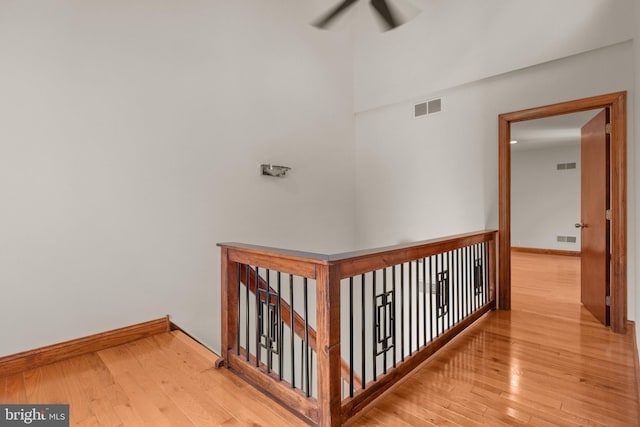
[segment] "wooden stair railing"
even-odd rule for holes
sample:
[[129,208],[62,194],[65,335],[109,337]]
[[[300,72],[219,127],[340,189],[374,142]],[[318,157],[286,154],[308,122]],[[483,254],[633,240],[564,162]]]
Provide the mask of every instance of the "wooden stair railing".
[[[291,306],[285,301],[281,301],[282,318],[285,324],[290,327],[293,332],[301,339],[305,339],[305,321],[295,310],[293,314],[294,326],[291,325]],[[265,290],[269,289],[275,293],[274,289],[269,287],[266,281],[261,277],[256,278],[256,271],[245,264],[241,264],[241,268],[240,273],[241,277],[246,278],[248,269],[249,284],[247,284],[251,293],[258,295],[256,288],[256,281],[260,290]],[[341,358],[341,377],[344,382],[350,383],[350,368],[347,362]],[[315,329],[309,327],[307,333],[308,342],[311,349],[317,352],[316,335]],[[354,375],[353,384],[355,388],[362,388],[362,382],[359,376]],[[260,295],[261,300],[264,301],[266,297],[265,295]]]
[[[487,230],[426,241],[335,255],[318,254],[236,243],[221,243],[221,300],[222,304],[221,365],[233,371],[310,422],[322,426],[338,426],[343,424],[490,310],[496,308],[496,231]],[[257,357],[241,346],[240,313],[248,314],[249,296],[243,297],[248,308],[240,310],[241,279],[248,277],[244,292],[250,292],[258,298],[255,303],[266,302],[267,295],[277,294],[280,316],[278,325],[286,324],[296,337],[306,341],[305,348],[314,349],[316,358],[313,372],[317,378],[316,398],[306,390],[284,380],[280,366],[277,373],[269,368],[271,361],[262,357],[255,343]],[[269,284],[253,268],[304,278],[303,291],[307,292],[306,280],[315,280],[315,331]],[[350,361],[343,360],[341,352],[341,329],[348,331],[345,349]],[[341,311],[341,304],[349,304],[348,316]],[[342,387],[345,380],[350,383],[346,397]],[[256,339],[264,329],[256,323]],[[348,298],[340,298],[343,286],[348,292]],[[275,300],[271,299],[264,306],[272,306]],[[246,317],[244,327],[250,322]]]

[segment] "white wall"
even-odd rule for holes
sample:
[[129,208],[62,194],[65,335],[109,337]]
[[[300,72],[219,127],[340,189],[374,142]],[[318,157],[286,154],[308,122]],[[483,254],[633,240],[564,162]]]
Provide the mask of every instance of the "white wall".
[[[580,232],[574,225],[580,222],[580,190],[581,186],[580,175],[580,144],[576,143],[572,145],[522,150],[511,149],[511,245],[519,247],[580,251]],[[576,169],[558,170],[557,163],[576,163]],[[557,241],[557,236],[576,236],[576,243]]]
[[[173,321],[215,349],[219,349],[220,288],[218,242],[231,240],[319,251],[351,250],[353,242],[353,151],[352,54],[349,34],[321,32],[307,25],[306,6],[297,0],[281,1],[82,1],[30,2],[7,0],[0,2],[0,280],[2,307],[0,311],[0,356],[169,315]],[[293,168],[286,180],[268,179],[257,174],[260,162],[283,164]]]
[[[364,246],[380,246],[407,239],[416,240],[489,228],[497,228],[498,188],[498,138],[497,119],[499,114],[564,101],[624,90],[633,90],[633,43],[627,42],[532,67],[431,94],[417,93],[412,101],[395,104],[356,114],[356,187],[359,242]],[[427,98],[442,96],[443,112],[420,119],[412,119],[413,101]],[[629,263],[629,301],[635,301],[635,264]],[[635,182],[629,181],[629,217],[635,217]],[[629,132],[629,159],[635,159],[634,138]],[[629,259],[635,259],[635,242],[631,239],[629,246]],[[631,236],[635,235],[635,226],[631,222],[629,230]],[[629,117],[634,117],[634,109],[630,104]],[[629,317],[635,316],[634,310],[629,308]]]
[[500,0],[448,0],[444,1],[424,0],[411,0],[421,7],[422,13],[407,25],[383,34],[360,33],[356,41],[355,64],[355,99],[356,111],[363,111],[411,99],[418,95],[430,93],[504,73],[632,39],[634,35],[631,9],[637,0],[548,0],[526,1]]

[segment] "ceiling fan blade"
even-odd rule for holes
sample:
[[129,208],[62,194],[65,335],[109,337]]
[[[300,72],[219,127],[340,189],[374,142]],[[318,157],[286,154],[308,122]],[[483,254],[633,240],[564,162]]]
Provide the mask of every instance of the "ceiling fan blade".
[[329,24],[332,21],[339,15],[355,4],[359,0],[344,0],[333,9],[327,13],[324,17],[321,18],[317,21],[312,24],[319,28],[326,28]]
[[402,24],[396,17],[391,10],[388,5],[386,0],[371,0],[370,3],[372,7],[376,10],[383,20],[389,29],[395,28]]

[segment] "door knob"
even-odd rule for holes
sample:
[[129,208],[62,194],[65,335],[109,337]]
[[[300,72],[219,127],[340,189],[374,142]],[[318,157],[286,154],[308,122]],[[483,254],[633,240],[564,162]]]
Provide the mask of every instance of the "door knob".
[[585,228],[588,227],[584,224],[576,223],[575,226],[575,228]]

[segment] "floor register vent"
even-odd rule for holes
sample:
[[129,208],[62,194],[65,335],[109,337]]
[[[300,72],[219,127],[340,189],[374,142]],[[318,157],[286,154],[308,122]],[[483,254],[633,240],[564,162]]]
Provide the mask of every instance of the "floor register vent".
[[433,99],[428,101],[418,103],[414,105],[414,118],[424,117],[425,116],[441,112],[442,110],[442,98]]

